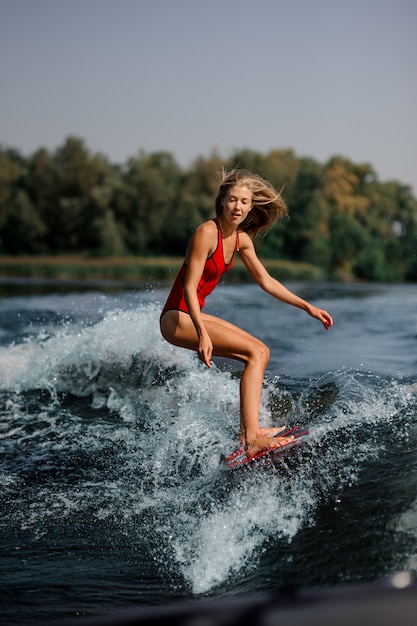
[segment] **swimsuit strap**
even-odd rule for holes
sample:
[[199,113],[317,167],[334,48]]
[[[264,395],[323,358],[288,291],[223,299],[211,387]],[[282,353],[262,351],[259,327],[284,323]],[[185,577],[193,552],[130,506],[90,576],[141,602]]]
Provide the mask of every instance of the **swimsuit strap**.
[[[238,228],[236,231],[236,236],[235,251],[239,252],[239,233]],[[217,218],[213,218],[213,220],[216,224],[217,226],[219,236],[221,236],[221,230],[218,218],[216,217]]]

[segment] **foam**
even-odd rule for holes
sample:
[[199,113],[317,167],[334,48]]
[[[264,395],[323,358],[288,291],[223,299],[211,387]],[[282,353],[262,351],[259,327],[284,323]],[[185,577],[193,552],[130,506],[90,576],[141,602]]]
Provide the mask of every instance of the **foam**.
[[[316,380],[297,382],[290,379],[270,379],[265,386],[261,413],[265,424],[270,416],[269,399],[273,393],[278,415],[281,403],[287,407],[286,425],[300,423],[310,429],[310,448],[299,462],[246,471],[232,478],[222,468],[220,455],[230,453],[236,447],[239,424],[239,379],[217,367],[207,370],[190,352],[170,347],[160,337],[158,325],[159,308],[149,303],[131,310],[106,310],[97,322],[67,322],[48,334],[41,331],[21,343],[0,348],[0,388],[9,397],[3,410],[2,441],[13,458],[2,475],[2,482],[18,503],[9,522],[23,530],[32,529],[39,538],[58,528],[64,534],[68,528],[103,526],[116,543],[122,536],[134,546],[145,540],[153,557],[171,571],[180,572],[193,595],[205,594],[257,567],[271,541],[276,549],[293,541],[302,528],[313,524],[322,499],[333,500],[345,487],[357,481],[363,465],[385,453],[386,432],[408,431],[404,413],[410,402],[410,388],[404,383],[383,379],[369,373],[350,370],[331,371]],[[398,523],[410,526],[416,514],[414,510]]]

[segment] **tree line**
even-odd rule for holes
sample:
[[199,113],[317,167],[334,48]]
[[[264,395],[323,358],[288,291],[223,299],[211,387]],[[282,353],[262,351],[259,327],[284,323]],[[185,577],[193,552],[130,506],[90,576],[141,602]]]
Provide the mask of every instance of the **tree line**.
[[0,147],[0,255],[58,255],[80,253],[92,256],[155,255],[182,256],[190,235],[198,224],[214,215],[214,200],[218,186],[217,172],[224,166],[228,169],[237,166],[259,173],[281,190],[290,212],[290,221],[275,225],[265,238],[256,243],[261,258],[299,261],[321,267],[329,277],[354,277],[366,280],[391,281],[417,281],[417,202],[410,187],[394,180],[381,182],[370,164],[358,164],[340,156],[334,156],[323,164],[310,157],[298,157],[293,150],[273,150],[266,154],[247,149],[236,151],[226,160],[214,153],[207,157],[198,157],[188,169],[181,168],[171,153],[165,151],[152,153],[140,152],[122,165],[112,163],[101,154],[92,154],[80,137],[69,137],[54,152],[41,148],[28,157],[13,149]]

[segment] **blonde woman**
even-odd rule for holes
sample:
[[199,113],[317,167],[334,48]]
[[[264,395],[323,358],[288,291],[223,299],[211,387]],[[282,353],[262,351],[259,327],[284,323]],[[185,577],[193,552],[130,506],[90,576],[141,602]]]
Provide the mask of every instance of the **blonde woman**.
[[293,440],[293,436],[278,436],[283,428],[260,428],[259,423],[259,412],[263,380],[270,354],[269,348],[260,340],[238,327],[220,318],[202,312],[206,298],[219,282],[221,276],[231,268],[235,254],[239,254],[247,269],[261,288],[276,299],[304,310],[322,323],[326,330],[334,324],[331,316],[324,310],[318,308],[297,296],[270,275],[257,256],[253,241],[258,234],[265,234],[276,220],[288,215],[286,206],[281,196],[270,183],[258,175],[245,170],[221,172],[220,185],[215,204],[217,217],[201,224],[195,231],[188,244],[183,266],[177,276],[161,314],[160,325],[163,337],[171,344],[196,351],[200,360],[210,368],[213,356],[228,358],[243,362],[244,366],[240,384],[240,444],[248,459],[271,449],[287,445]]

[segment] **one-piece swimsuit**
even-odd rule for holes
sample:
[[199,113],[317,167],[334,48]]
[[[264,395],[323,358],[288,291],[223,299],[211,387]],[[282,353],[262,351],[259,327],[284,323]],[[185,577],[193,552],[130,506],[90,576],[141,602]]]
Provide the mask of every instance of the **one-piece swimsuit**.
[[[216,249],[213,253],[206,261],[202,275],[197,288],[197,294],[200,310],[204,307],[206,297],[211,294],[223,274],[230,270],[233,264],[235,252],[239,250],[239,240],[238,231],[236,231],[236,243],[232,258],[229,263],[225,263],[223,252],[223,246],[221,229],[217,217],[213,221],[216,223],[218,231],[218,240]],[[161,318],[167,310],[177,310],[189,313],[187,305],[184,296],[184,288],[187,266],[184,262],[174,282],[170,293],[161,314]]]

